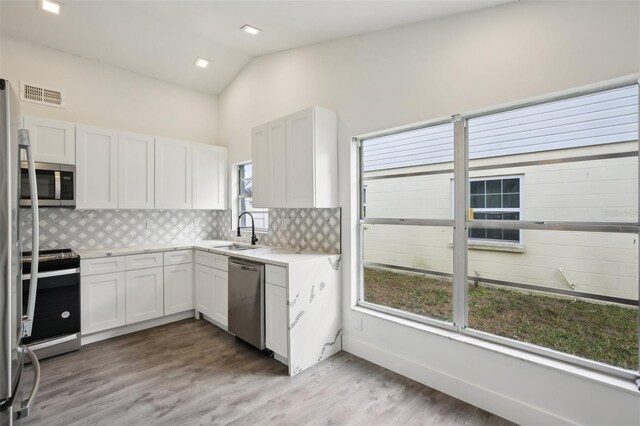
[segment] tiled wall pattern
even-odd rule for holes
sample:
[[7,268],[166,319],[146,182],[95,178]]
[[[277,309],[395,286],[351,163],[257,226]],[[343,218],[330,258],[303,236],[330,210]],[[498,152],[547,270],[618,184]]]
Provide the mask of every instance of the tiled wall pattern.
[[[66,248],[83,249],[133,247],[182,241],[217,239],[222,227],[220,212],[214,211],[186,210],[79,210],[48,208],[40,208],[40,237],[42,249]],[[23,208],[22,233],[23,247],[30,251],[31,241],[31,211]],[[151,227],[147,228],[148,220]]]
[[[68,248],[83,249],[135,247],[175,242],[219,239],[249,242],[250,233],[243,232],[242,238],[235,237],[235,232],[230,229],[232,211],[167,210],[79,210],[48,208],[40,208],[40,221],[41,249]],[[340,253],[340,209],[271,209],[270,214],[269,233],[258,235],[260,245],[288,247],[332,253]],[[31,210],[22,208],[22,237],[24,250],[31,250]],[[148,229],[147,221],[151,222]]]
[[[261,233],[257,235],[259,239],[258,244],[263,245],[281,247],[292,247],[305,250],[309,250],[337,254],[341,252],[340,237],[341,227],[340,223],[341,211],[338,207],[334,209],[269,209],[269,233]],[[220,235],[221,239],[246,242],[250,242],[250,230],[244,231],[239,239],[236,232],[226,227]],[[231,211],[223,211],[225,218],[222,222],[227,224],[231,219]]]

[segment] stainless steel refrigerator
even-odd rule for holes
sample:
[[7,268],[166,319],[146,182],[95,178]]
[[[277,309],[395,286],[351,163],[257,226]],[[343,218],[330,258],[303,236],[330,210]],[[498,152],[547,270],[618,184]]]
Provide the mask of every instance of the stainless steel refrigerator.
[[[39,250],[39,222],[37,189],[33,157],[27,131],[21,128],[21,122],[16,95],[8,81],[0,79],[0,329],[0,426],[20,424],[20,419],[28,415],[34,403],[40,379],[40,368],[37,358],[31,350],[22,344],[22,338],[30,336],[36,300],[37,278]],[[32,245],[33,257],[29,294],[25,309],[23,309],[23,302],[20,225],[21,210],[19,206],[20,182],[20,156],[22,150],[26,151],[30,189],[32,201],[32,216],[33,236]],[[27,368],[32,368],[35,376],[31,389],[23,389],[25,385]],[[31,361],[31,367],[24,367],[27,359]]]

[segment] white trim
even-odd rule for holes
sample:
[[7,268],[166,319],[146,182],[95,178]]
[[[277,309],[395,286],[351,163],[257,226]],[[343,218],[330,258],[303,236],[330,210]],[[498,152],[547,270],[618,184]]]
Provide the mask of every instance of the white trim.
[[[239,187],[238,183],[239,175],[239,167],[245,165],[252,164],[252,160],[246,160],[232,164],[230,168],[230,187],[229,202],[231,213],[231,222],[230,227],[232,231],[237,231],[237,220],[235,220],[239,214]],[[256,234],[266,234],[269,232],[268,223],[266,228],[256,228]],[[245,230],[241,230],[241,234],[248,233],[250,236],[250,231]]]

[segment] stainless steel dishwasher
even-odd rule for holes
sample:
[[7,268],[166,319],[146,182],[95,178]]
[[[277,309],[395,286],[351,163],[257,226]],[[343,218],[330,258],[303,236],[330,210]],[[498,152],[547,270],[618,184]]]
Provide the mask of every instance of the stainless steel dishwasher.
[[228,265],[229,286],[228,295],[228,330],[238,338],[260,349],[265,349],[264,279],[265,275],[265,265],[235,258],[230,258]]

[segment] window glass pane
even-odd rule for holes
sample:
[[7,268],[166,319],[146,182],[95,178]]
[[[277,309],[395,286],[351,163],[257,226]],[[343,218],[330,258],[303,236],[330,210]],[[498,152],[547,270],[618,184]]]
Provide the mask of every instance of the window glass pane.
[[520,190],[519,185],[520,180],[518,179],[504,179],[503,182],[503,192],[506,193],[519,193]]
[[453,173],[443,173],[434,175],[420,176],[412,176],[366,181],[366,217],[371,218],[408,218],[431,219],[453,219],[452,207],[453,181]]
[[[636,370],[638,363],[638,235],[557,231],[522,230],[527,249],[525,253],[517,253],[476,250],[468,250],[469,262],[469,327],[475,329],[621,367]],[[615,297],[618,302],[596,300],[598,296]],[[518,284],[536,287],[526,289],[513,287]],[[505,237],[517,231],[504,230]]]
[[502,207],[501,202],[501,196],[499,195],[487,195],[486,198],[486,207],[489,208],[500,208]]
[[493,180],[487,180],[486,183],[486,190],[487,194],[499,194],[502,192],[501,185],[501,180],[497,179]]
[[484,194],[485,192],[485,182],[483,181],[473,181],[471,182],[470,183],[470,191],[471,195],[478,194]]
[[429,219],[452,219],[453,167],[453,125],[448,123],[440,125],[398,133],[386,136],[364,140],[362,144],[363,172],[363,183],[366,187],[366,214],[368,218],[406,218]]
[[519,206],[519,198],[520,198],[519,194],[506,194],[502,196],[502,207],[505,208],[518,208]]
[[[252,177],[252,168],[251,164],[246,164],[238,166],[238,215],[245,211],[253,214],[255,227],[257,229],[265,230],[268,229],[268,209],[254,208],[252,204]],[[251,227],[251,218],[247,215],[245,215],[240,218],[240,227]]]
[[[368,225],[364,226],[364,301],[422,316],[448,321],[452,321],[452,279],[447,276],[439,276],[437,273],[452,274],[452,252],[451,241],[452,229],[446,227],[380,225]],[[415,269],[413,271],[401,270],[402,267]]]
[[470,207],[473,208],[485,208],[485,196],[483,195],[471,195],[470,200]]
[[[522,175],[522,182],[508,178],[502,180],[502,194],[522,194],[523,219],[534,221],[637,222],[638,218],[638,85],[473,118],[468,121],[470,178],[491,175]],[[504,195],[502,208],[515,207],[516,197]],[[496,193],[497,181],[487,181],[487,193]],[[496,201],[487,199],[487,207],[496,207]],[[484,167],[481,172],[472,170],[478,166]]]

